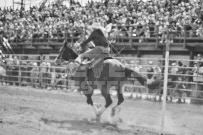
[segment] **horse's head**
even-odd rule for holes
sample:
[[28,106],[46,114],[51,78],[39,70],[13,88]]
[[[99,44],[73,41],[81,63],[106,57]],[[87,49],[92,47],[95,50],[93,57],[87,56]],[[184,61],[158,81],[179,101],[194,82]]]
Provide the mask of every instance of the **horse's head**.
[[60,47],[59,54],[55,60],[56,63],[60,63],[61,61],[62,60],[67,61],[71,61],[75,60],[78,56],[78,55],[71,47],[67,45],[67,41],[65,41],[63,46],[61,49]]

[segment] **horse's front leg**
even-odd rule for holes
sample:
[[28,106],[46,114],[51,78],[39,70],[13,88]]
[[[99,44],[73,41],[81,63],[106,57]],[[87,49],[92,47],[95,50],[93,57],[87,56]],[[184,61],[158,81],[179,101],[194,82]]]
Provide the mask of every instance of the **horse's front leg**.
[[103,86],[102,88],[101,86],[101,90],[100,88],[103,97],[104,97],[106,102],[105,106],[103,106],[100,104],[94,104],[95,109],[97,113],[96,112],[96,117],[97,121],[100,121],[102,115],[106,110],[112,103],[112,100],[110,96],[110,93],[108,93],[107,86]]
[[90,86],[88,84],[86,81],[87,84],[86,84],[88,88],[87,91],[84,91],[82,90],[87,99],[86,101],[88,105],[92,106],[94,113],[97,114],[97,108],[95,104],[93,102],[92,97],[94,89]]
[[90,86],[87,84],[88,88],[88,91],[83,91],[83,92],[87,99],[87,104],[91,106],[96,116],[96,121],[98,121],[99,123],[101,116],[105,110],[105,108],[100,107],[103,105],[93,103],[92,97],[94,89]]
[[101,110],[102,109],[97,109],[102,107],[100,106],[102,105],[93,103],[92,97],[93,93],[93,91],[90,93],[83,94],[86,96],[87,100],[87,104],[91,106],[96,116],[96,120],[99,121],[100,120]]
[[123,86],[124,84],[120,85],[118,85],[117,94],[118,92],[117,96],[118,94],[117,98],[118,96],[118,101],[116,105],[112,108],[111,113],[111,117],[113,117],[121,111],[120,107],[119,107],[122,102],[124,101],[123,92]]

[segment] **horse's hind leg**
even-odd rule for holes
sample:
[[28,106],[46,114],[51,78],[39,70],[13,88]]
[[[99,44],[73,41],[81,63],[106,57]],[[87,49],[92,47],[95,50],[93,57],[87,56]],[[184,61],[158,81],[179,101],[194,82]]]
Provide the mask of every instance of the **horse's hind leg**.
[[115,113],[119,113],[121,109],[120,109],[119,105],[124,101],[123,94],[118,94],[118,102],[112,109],[111,113],[111,117],[113,117],[117,114]]
[[123,96],[122,89],[123,86],[121,85],[120,87],[119,85],[117,90],[118,96],[118,101],[116,105],[112,108],[111,115],[113,118],[116,114],[117,113],[121,111],[119,110],[121,110],[119,106],[124,100]]

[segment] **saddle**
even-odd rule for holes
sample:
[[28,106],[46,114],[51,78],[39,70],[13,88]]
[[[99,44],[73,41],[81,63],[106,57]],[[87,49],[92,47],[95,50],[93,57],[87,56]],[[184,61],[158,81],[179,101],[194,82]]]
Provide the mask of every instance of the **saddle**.
[[89,61],[86,59],[86,60],[82,62],[82,66],[88,67],[86,68],[90,70],[92,69],[94,73],[95,77],[95,78],[99,78],[101,74],[101,73],[103,70],[103,64],[105,60],[110,59],[114,59],[107,54],[105,55],[100,55],[93,59]]

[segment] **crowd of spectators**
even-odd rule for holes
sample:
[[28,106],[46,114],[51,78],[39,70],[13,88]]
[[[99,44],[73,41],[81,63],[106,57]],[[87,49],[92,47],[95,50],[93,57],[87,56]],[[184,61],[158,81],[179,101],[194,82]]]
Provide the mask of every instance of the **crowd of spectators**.
[[129,2],[123,2],[119,0],[115,3],[105,1],[104,3],[91,1],[84,8],[78,3],[72,3],[70,7],[56,3],[43,7],[30,7],[30,10],[18,9],[15,10],[11,9],[0,9],[0,27],[9,39],[15,41],[21,42],[30,41],[35,41],[36,38],[39,41],[48,41],[48,38],[54,41],[64,41],[59,39],[78,37],[82,34],[84,34],[85,28],[95,22],[100,24],[102,26],[108,28],[109,35],[112,37],[135,36],[141,37],[139,41],[142,42],[144,38],[159,36],[161,38],[160,42],[163,42],[167,35],[173,43],[173,37],[181,37],[185,35],[192,37],[203,36],[203,29],[202,25],[203,15],[201,0],[150,0],[146,1],[138,0],[129,0]]

